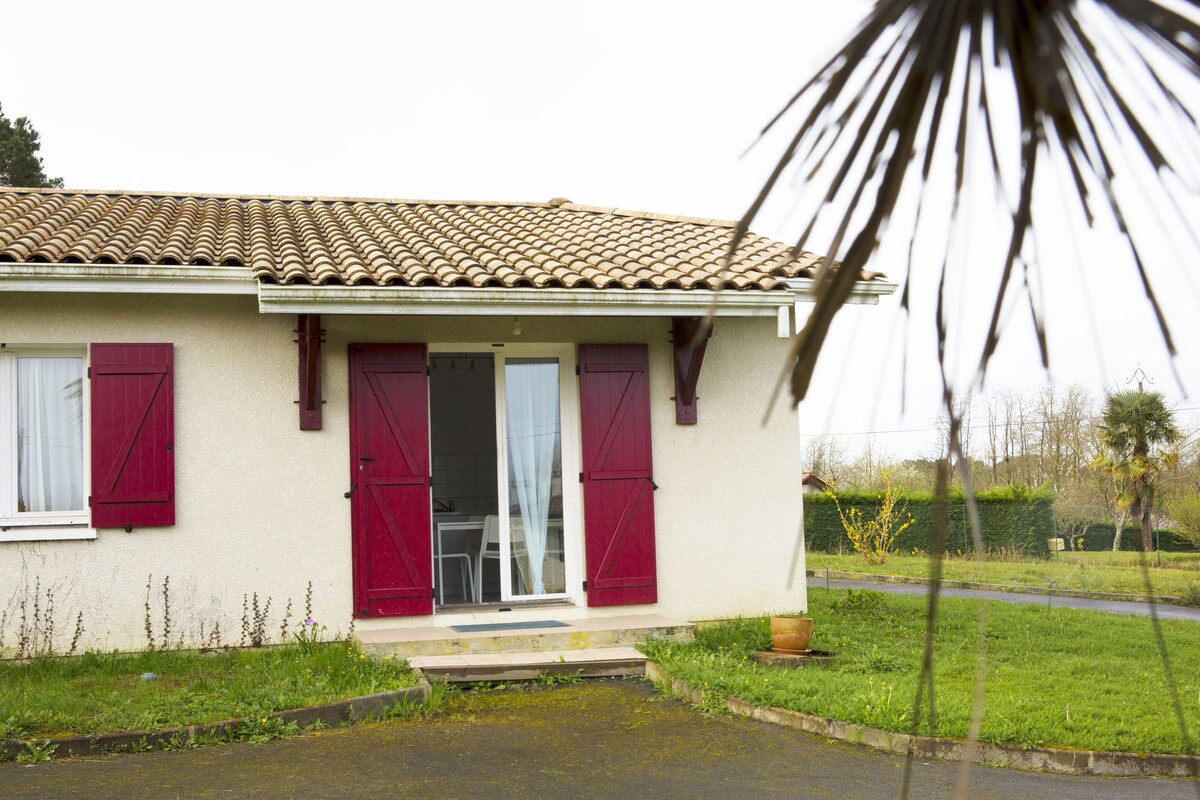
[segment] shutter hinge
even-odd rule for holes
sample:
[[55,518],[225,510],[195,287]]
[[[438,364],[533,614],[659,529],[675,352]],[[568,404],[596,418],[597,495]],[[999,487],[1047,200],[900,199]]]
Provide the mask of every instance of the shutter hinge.
[[580,365],[576,363],[575,368],[575,373],[578,377],[581,373]]
[[431,597],[435,599],[436,599],[437,595],[437,592],[436,587],[431,587]]
[[87,376],[90,380],[92,376],[92,371],[91,367],[87,367]]
[[585,581],[583,581],[582,587],[584,592],[587,592],[587,587],[588,583],[585,579]]
[[584,482],[584,473],[580,471],[579,476],[579,482],[582,483]]
[[431,375],[431,367],[427,365],[426,370],[426,375],[429,376]]
[[434,482],[433,477],[431,474],[428,479],[429,486],[433,488]]
[[88,507],[91,508],[92,506],[92,496],[88,495]]

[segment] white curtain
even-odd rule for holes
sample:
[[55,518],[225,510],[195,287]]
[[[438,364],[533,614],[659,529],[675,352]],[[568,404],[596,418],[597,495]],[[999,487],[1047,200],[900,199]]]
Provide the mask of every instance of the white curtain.
[[509,359],[505,367],[507,434],[510,468],[510,485],[515,491],[528,561],[529,591],[533,594],[546,594],[542,572],[547,543],[549,507],[559,445],[558,364],[556,359]]
[[84,509],[82,405],[82,358],[33,358],[21,357],[17,359],[18,457],[18,511],[31,512],[75,511]]

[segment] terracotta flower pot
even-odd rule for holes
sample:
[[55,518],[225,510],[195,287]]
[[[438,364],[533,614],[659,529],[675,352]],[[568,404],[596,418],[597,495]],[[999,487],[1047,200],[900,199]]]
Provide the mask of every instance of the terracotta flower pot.
[[802,653],[808,651],[813,629],[813,618],[792,616],[771,616],[770,623],[772,649],[777,652],[790,653]]

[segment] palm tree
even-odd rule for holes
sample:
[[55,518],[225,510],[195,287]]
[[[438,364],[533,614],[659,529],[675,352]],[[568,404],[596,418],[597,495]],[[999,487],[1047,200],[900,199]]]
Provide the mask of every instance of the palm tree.
[[[1153,208],[1167,232],[1191,230],[1175,197],[1196,184],[1200,136],[1195,88],[1200,74],[1200,0],[878,0],[848,41],[798,91],[762,132],[790,125],[793,132],[778,163],[736,229],[730,248],[735,250],[765,202],[775,189],[794,180],[805,224],[795,246],[826,254],[813,285],[814,306],[789,359],[793,405],[804,398],[830,324],[887,238],[909,251],[900,304],[907,311],[912,290],[934,295],[939,362],[954,341],[979,342],[976,382],[980,382],[1014,308],[1022,308],[1035,327],[1044,367],[1049,360],[1043,320],[1049,300],[1039,292],[1038,232],[1059,233],[1064,216],[1034,213],[1052,207],[1090,225],[1099,224],[1121,234],[1132,256],[1127,262],[1136,275],[1167,352],[1174,356],[1175,346],[1147,268],[1155,256],[1143,247],[1147,238],[1162,238],[1163,230],[1132,228],[1126,221]],[[957,330],[949,278],[978,275],[995,287],[991,314],[970,316]],[[979,232],[971,227],[975,201],[991,193],[1002,209],[994,220],[1008,240],[995,249],[961,246]],[[1180,249],[1194,250],[1196,241],[1178,232]],[[990,258],[1000,280],[981,269]],[[912,246],[925,241],[939,257]]]
[[[1110,394],[1106,398],[1100,429],[1100,440],[1105,451],[1092,465],[1119,480],[1122,488],[1118,498],[1121,505],[1130,509],[1133,517],[1141,525],[1143,551],[1153,550],[1152,534],[1153,510],[1159,475],[1163,470],[1174,467],[1178,460],[1178,453],[1170,447],[1183,438],[1162,395],[1156,392],[1145,393],[1139,389]],[[1114,543],[1114,550],[1118,550],[1121,533],[1118,529]]]
[[[1036,233],[1061,225],[1061,217],[1042,218],[1034,209],[1066,207],[1089,224],[1100,221],[1121,234],[1167,353],[1176,352],[1164,313],[1150,283],[1149,255],[1126,220],[1132,209],[1147,209],[1186,239],[1180,251],[1194,253],[1195,241],[1174,193],[1196,184],[1195,166],[1200,147],[1195,91],[1200,72],[1200,0],[878,0],[853,35],[793,97],[763,131],[794,123],[793,133],[777,165],[734,232],[731,255],[782,178],[795,179],[808,220],[795,245],[826,253],[812,287],[814,306],[787,359],[793,405],[804,399],[831,323],[887,236],[908,242],[908,268],[900,294],[902,309],[909,309],[912,292],[925,290],[933,296],[943,405],[949,421],[946,458],[939,462],[936,497],[945,500],[951,456],[964,466],[960,406],[946,353],[955,343],[981,341],[973,385],[979,386],[1014,308],[1025,309],[1036,331],[1043,367],[1048,361]],[[956,329],[953,277],[982,276],[981,261],[994,256],[998,274],[991,314],[981,317],[986,329],[970,330],[979,315],[971,315]],[[1007,242],[994,252],[961,244],[972,241],[971,198],[989,194],[1000,198]],[[939,591],[936,582],[930,588],[925,643],[912,719],[913,734],[924,707],[934,720],[932,660]],[[979,620],[975,701],[967,739],[977,741],[982,718],[987,612]],[[946,519],[943,511],[935,531],[931,577],[940,577]],[[913,245],[925,229],[933,239],[942,238],[940,265]],[[966,469],[962,470],[973,534],[981,552],[982,536]],[[1174,680],[1170,692],[1185,741],[1189,741]],[[901,797],[909,797],[913,749],[905,762]],[[966,794],[969,767],[960,771],[955,796]],[[913,282],[914,267],[931,268],[932,274]]]

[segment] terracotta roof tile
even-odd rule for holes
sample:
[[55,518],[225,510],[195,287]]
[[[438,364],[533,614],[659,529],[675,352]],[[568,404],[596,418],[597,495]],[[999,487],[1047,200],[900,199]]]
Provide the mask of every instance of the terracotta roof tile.
[[[545,203],[454,202],[184,195],[0,188],[0,262],[175,264],[247,266],[261,282],[286,283],[492,287],[657,288],[762,290],[780,288],[784,278],[814,276],[819,259],[807,252],[793,256],[789,245],[750,233],[727,272],[721,266],[735,223],[572,204],[560,197]],[[878,273],[863,273],[862,280],[872,280]]]

